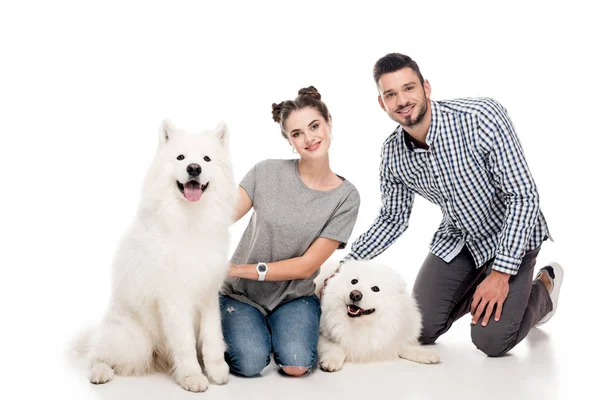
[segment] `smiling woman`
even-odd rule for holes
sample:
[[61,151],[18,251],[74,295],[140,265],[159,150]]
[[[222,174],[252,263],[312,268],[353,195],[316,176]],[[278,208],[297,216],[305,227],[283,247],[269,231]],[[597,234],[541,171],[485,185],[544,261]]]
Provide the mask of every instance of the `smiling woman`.
[[322,264],[338,248],[343,249],[352,231],[358,214],[359,200],[358,191],[349,181],[332,171],[329,164],[329,149],[331,145],[332,118],[315,87],[300,89],[296,99],[272,105],[272,117],[279,125],[282,134],[298,155],[300,159],[268,160],[257,163],[246,175],[240,184],[235,220],[241,219],[252,207],[254,212],[233,256],[229,277],[223,284],[221,292],[221,309],[224,335],[227,345],[226,359],[234,373],[245,376],[258,375],[270,361],[270,354],[273,349],[275,360],[287,375],[298,376],[307,373],[317,363],[317,347],[321,309],[319,300],[314,294],[315,287],[314,280]]

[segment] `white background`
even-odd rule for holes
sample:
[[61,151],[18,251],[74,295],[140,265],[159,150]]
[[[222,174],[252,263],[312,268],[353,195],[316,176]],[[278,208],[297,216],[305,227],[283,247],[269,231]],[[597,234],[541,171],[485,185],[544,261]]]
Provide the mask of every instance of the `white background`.
[[[80,326],[99,320],[109,297],[110,262],[119,237],[131,221],[140,198],[141,182],[156,148],[158,126],[165,116],[188,130],[211,128],[223,119],[230,127],[235,176],[238,182],[253,164],[265,158],[290,158],[294,155],[271,118],[271,103],[293,98],[300,87],[317,86],[333,117],[332,169],[355,184],[363,200],[352,240],[370,226],[379,209],[378,165],[380,145],[396,126],[378,106],[371,70],[376,60],[390,51],[407,54],[417,61],[425,78],[431,83],[433,99],[485,96],[496,98],[508,109],[541,194],[542,206],[555,242],[546,242],[537,263],[555,260],[565,265],[566,275],[559,312],[545,328],[557,373],[545,380],[531,380],[536,368],[545,369],[534,361],[519,378],[531,385],[556,389],[552,397],[574,396],[593,382],[597,368],[598,216],[597,197],[598,169],[598,24],[589,2],[457,2],[394,1],[332,2],[303,0],[292,2],[250,2],[6,1],[0,5],[0,114],[3,127],[0,142],[2,195],[0,211],[1,389],[14,398],[93,397],[100,392],[62,362],[63,350]],[[379,260],[396,266],[411,286],[442,215],[438,208],[417,197],[408,231]],[[516,384],[498,379],[498,369],[516,369],[516,360],[504,359],[477,378],[487,397]],[[443,346],[445,360],[473,351],[467,327],[458,326]],[[462,398],[476,397],[469,374],[478,367],[464,364],[464,393],[446,392]],[[246,218],[232,228],[232,251],[245,226]],[[305,389],[320,379],[316,374],[302,381]],[[364,378],[378,366],[361,369]],[[243,389],[244,379],[230,382]],[[295,392],[304,390],[295,381]]]

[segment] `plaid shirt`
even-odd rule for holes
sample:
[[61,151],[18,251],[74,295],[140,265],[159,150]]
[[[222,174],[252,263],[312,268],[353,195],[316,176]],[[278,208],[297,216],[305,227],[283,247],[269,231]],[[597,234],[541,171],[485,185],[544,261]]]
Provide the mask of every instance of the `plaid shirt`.
[[467,98],[448,101],[431,101],[431,122],[426,139],[428,150],[415,147],[409,136],[400,126],[387,138],[382,147],[380,171],[380,182],[382,206],[374,224],[352,244],[352,250],[344,259],[371,259],[383,252],[407,229],[415,192],[442,208],[443,219],[431,242],[431,252],[447,262],[451,261],[466,244],[478,268],[494,257],[492,268],[503,273],[517,274],[524,253],[538,247],[550,236],[545,219],[540,209],[538,192],[512,124],[503,106],[490,98]]

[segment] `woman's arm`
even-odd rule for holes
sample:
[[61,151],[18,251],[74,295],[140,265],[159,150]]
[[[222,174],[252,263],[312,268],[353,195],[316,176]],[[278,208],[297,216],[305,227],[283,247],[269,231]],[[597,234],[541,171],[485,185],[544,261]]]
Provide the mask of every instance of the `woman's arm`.
[[236,222],[244,216],[252,207],[252,201],[246,191],[240,186],[238,188],[238,199],[235,207],[234,214],[234,222]]
[[[311,276],[333,253],[338,247],[341,242],[330,239],[321,237],[316,239],[303,256],[275,262],[268,263],[268,272],[265,278],[266,281],[278,281],[300,279],[305,279]],[[258,273],[256,270],[256,264],[246,264],[237,266],[232,264],[229,273],[229,277],[236,277],[253,280],[258,280]]]

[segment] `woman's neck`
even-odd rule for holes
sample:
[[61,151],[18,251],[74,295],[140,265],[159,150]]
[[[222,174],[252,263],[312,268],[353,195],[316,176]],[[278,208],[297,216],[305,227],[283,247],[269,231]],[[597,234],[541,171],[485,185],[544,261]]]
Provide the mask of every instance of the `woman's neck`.
[[338,176],[334,174],[330,167],[328,154],[325,156],[316,160],[305,160],[301,159],[299,162],[298,169],[302,181],[308,186],[315,189],[324,188],[330,188],[340,184],[341,180]]

